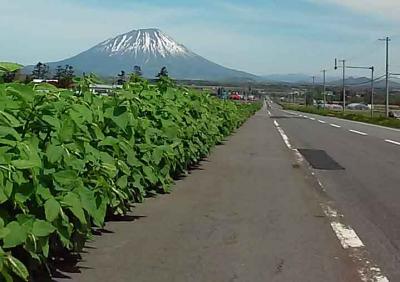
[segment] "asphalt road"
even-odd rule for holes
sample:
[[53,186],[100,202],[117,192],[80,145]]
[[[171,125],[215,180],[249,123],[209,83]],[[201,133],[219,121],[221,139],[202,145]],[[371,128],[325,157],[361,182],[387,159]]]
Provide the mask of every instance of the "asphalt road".
[[[327,200],[320,193],[314,178],[310,176],[308,169],[298,165],[295,154],[286,147],[271,118],[263,111],[258,113],[221,146],[215,148],[209,158],[188,176],[177,182],[171,194],[148,199],[144,204],[136,205],[133,211],[134,222],[109,222],[106,227],[107,231],[88,244],[78,268],[65,272],[66,278],[57,281],[83,281],[87,282],[116,281],[172,281],[267,282],[317,282],[360,281],[359,269],[341,244],[331,227],[331,222],[320,207]],[[286,120],[289,125],[298,119]]]
[[391,281],[400,281],[400,130],[393,129],[317,115],[281,110],[276,106],[270,111],[272,120],[276,120],[287,136],[294,148],[303,149],[322,150],[344,169],[332,170],[315,169],[315,173],[325,190],[326,194],[334,200],[338,208],[346,218],[367,248],[374,260]]

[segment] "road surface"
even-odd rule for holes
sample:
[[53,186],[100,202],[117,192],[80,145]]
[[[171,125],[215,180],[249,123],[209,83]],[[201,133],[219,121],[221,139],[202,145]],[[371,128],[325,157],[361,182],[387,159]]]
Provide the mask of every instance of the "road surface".
[[[133,213],[138,220],[130,222],[109,222],[106,227],[108,231],[88,244],[78,268],[65,274],[67,278],[56,281],[83,281],[87,282],[116,281],[171,281],[266,282],[317,282],[360,281],[360,267],[343,247],[332,229],[332,219],[322,209],[320,204],[331,204],[320,191],[314,178],[308,169],[299,165],[297,156],[287,148],[273,122],[264,109],[253,117],[235,134],[222,145],[215,148],[209,158],[188,176],[177,182],[170,195],[157,196],[134,208]],[[293,122],[307,122],[299,119],[287,119],[288,126]],[[347,242],[352,245],[354,237]]]
[[[336,205],[367,248],[370,255],[391,281],[400,281],[400,130],[371,125],[328,117],[290,111],[283,111],[276,106],[269,111],[271,119],[276,121],[281,129],[287,137],[292,147],[300,150],[305,158],[309,158],[310,163],[318,166],[318,162],[324,162],[333,165],[334,169],[314,169],[315,174],[328,196],[332,198]],[[324,152],[326,156],[316,155],[320,153],[313,150],[319,150]]]

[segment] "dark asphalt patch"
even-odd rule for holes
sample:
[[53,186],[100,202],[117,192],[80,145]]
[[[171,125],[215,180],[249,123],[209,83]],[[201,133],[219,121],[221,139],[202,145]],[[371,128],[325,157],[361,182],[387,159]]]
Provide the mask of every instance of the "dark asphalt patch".
[[325,151],[321,150],[309,149],[298,149],[298,150],[310,164],[313,168],[321,170],[344,170],[344,168],[328,155]]

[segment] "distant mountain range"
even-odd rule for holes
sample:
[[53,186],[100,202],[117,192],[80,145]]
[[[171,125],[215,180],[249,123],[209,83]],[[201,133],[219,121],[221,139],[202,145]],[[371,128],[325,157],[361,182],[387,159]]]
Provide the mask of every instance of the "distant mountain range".
[[[345,85],[348,87],[362,87],[369,88],[371,84],[371,79],[366,77],[347,77],[345,81]],[[384,78],[377,79],[379,80],[374,81],[374,87],[379,88],[384,88],[386,87],[386,83]],[[331,81],[327,83],[328,85],[333,86],[340,86],[344,83],[343,82],[342,80],[338,80],[334,81]],[[399,82],[394,80],[390,80],[390,87],[393,88],[400,88],[400,84]]]
[[305,82],[312,82],[312,77],[308,75],[304,74],[271,74],[269,75],[261,76],[261,78],[267,81],[276,82],[296,83]]
[[[259,76],[246,72],[228,68],[212,62],[193,52],[158,29],[139,29],[108,39],[77,55],[60,61],[47,63],[53,72],[58,66],[72,65],[78,74],[84,72],[88,73],[93,72],[101,76],[114,77],[123,70],[127,73],[133,72],[134,66],[141,66],[144,77],[153,79],[163,67],[167,67],[169,75],[175,79],[182,80],[225,81],[241,83],[253,82],[270,83],[312,84],[312,76],[305,74],[275,74]],[[369,78],[363,77],[356,78],[350,77],[346,79],[346,86],[368,86]],[[330,77],[326,79],[328,85],[339,86],[343,83],[339,77]],[[24,68],[24,73],[29,73],[33,70],[33,66],[28,66]],[[315,83],[322,84],[322,75],[315,77]],[[400,82],[391,82],[392,87],[400,88]],[[378,81],[375,87],[384,87],[384,81]]]
[[[220,80],[254,81],[260,79],[256,75],[228,68],[212,62],[191,51],[183,45],[178,43],[159,29],[142,29],[131,31],[106,40],[91,48],[71,58],[56,62],[47,63],[51,69],[55,69],[58,65],[71,65],[79,72],[93,72],[102,76],[115,76],[122,70],[128,73],[133,71],[134,66],[140,66],[145,77],[153,79],[162,67],[166,66],[170,76],[176,79],[207,80],[215,81]],[[30,72],[32,66],[25,69]]]
[[[270,75],[266,75],[261,77],[263,80],[271,82],[277,82],[293,84],[312,84],[312,76],[304,74],[274,74]],[[346,87],[358,87],[369,88],[371,83],[371,79],[367,77],[347,77],[345,80]],[[326,85],[338,87],[342,86],[343,82],[340,77],[333,77],[331,76],[326,78]],[[374,82],[374,87],[378,88],[382,88],[386,87],[385,78],[380,78]],[[400,89],[400,84],[399,80],[390,79],[390,87]],[[322,77],[315,77],[315,83],[319,85],[323,83]]]

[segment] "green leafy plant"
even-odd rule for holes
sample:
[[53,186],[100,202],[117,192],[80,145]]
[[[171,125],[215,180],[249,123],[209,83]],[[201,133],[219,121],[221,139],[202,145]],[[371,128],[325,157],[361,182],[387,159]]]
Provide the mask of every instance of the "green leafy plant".
[[151,192],[169,192],[174,177],[208,154],[211,148],[220,142],[260,108],[259,103],[247,104],[220,100],[204,93],[178,87],[166,79],[154,86],[142,79],[132,79],[111,96],[99,96],[89,92],[89,85],[97,81],[93,74],[76,81],[78,91],[61,90],[57,88],[14,83],[0,85],[0,274],[7,282],[16,277],[26,281],[38,266],[52,267],[49,263],[60,249],[79,253],[93,228],[103,226],[107,214],[125,215],[132,202],[142,201]]

